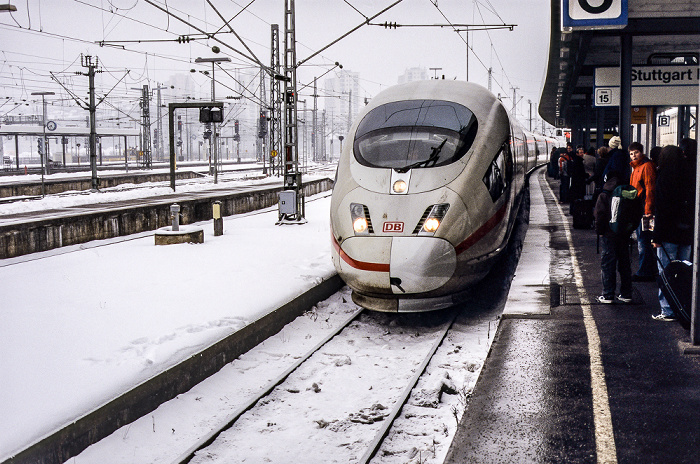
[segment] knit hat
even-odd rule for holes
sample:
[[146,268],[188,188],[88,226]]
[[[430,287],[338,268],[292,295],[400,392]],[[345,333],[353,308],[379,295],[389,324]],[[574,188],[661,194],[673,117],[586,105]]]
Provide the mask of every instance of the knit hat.
[[616,136],[613,136],[609,141],[609,147],[613,149],[618,148],[619,148],[621,144],[621,140],[620,137]]

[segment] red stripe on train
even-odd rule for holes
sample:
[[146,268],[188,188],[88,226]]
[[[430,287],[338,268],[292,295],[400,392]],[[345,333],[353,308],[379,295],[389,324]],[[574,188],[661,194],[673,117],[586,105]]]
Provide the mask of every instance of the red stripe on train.
[[507,208],[508,203],[506,202],[496,213],[472,234],[455,248],[457,255],[462,253],[472,246],[496,227],[504,218]]
[[338,253],[342,260],[344,261],[352,267],[361,270],[379,272],[390,272],[390,264],[375,263],[365,262],[356,260],[352,258],[344,252],[332,232],[332,243],[335,249]]

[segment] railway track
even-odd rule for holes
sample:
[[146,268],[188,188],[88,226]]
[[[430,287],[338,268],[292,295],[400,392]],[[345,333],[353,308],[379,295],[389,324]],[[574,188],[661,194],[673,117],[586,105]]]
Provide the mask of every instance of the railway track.
[[440,463],[450,444],[470,392],[475,383],[495,330],[502,305],[490,295],[488,305],[478,299],[449,311],[420,314],[387,314],[362,311],[351,301],[347,287],[293,322],[282,331],[226,366],[219,372],[191,390],[162,405],[155,411],[120,429],[75,457],[75,462],[149,463],[218,462],[327,463],[331,462]]
[[[369,462],[379,449],[393,422],[408,400],[413,389],[459,313],[454,310],[429,315],[397,317],[363,311],[357,311],[333,332],[234,413],[219,430],[212,431],[173,463],[204,462],[237,462],[251,459],[256,462],[290,462],[303,455],[306,462]],[[250,435],[257,435],[262,429],[271,446],[261,447],[250,442]],[[274,446],[275,442],[285,442],[296,441],[294,449]],[[365,391],[364,395],[350,394],[348,389]],[[355,442],[348,445],[343,444],[351,436]],[[303,424],[298,421],[299,416],[304,417]]]

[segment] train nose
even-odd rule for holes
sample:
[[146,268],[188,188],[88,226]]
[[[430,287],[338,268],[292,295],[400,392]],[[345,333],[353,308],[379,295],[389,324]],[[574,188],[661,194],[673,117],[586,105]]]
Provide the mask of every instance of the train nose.
[[351,237],[345,240],[342,245],[333,242],[337,253],[336,266],[343,278],[352,288],[361,292],[385,294],[406,295],[431,291],[439,288],[448,282],[455,272],[457,259],[454,247],[447,241],[441,238],[413,236],[407,237],[388,237]]
[[430,237],[393,237],[391,245],[389,279],[391,289],[394,294],[402,294],[421,293],[437,289],[449,281],[456,269],[456,253],[454,247],[446,240]]

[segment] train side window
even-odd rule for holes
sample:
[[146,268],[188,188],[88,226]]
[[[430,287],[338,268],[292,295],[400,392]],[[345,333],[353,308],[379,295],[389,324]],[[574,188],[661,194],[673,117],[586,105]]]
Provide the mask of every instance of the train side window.
[[509,169],[507,157],[507,148],[503,146],[497,155],[491,162],[487,171],[483,178],[483,181],[488,190],[491,197],[494,202],[503,194],[510,180],[512,169]]

